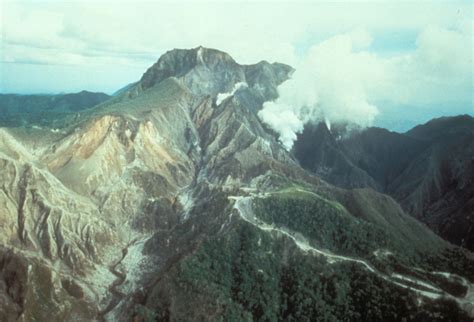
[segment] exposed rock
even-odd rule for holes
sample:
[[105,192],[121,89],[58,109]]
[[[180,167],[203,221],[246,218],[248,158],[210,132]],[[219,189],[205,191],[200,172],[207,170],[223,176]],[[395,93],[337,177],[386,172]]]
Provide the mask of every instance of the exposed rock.
[[[471,269],[472,262],[465,253],[447,244],[405,213],[392,198],[370,190],[347,191],[333,186],[304,170],[261,123],[256,114],[263,102],[277,97],[277,86],[288,78],[292,70],[289,66],[264,62],[253,65],[239,65],[226,53],[200,47],[195,49],[170,51],[146,72],[140,81],[124,88],[114,98],[82,113],[58,133],[40,136],[46,130],[0,129],[0,158],[0,242],[5,247],[0,259],[0,320],[107,321],[180,320],[267,320],[315,317],[314,304],[295,308],[311,284],[317,296],[325,297],[338,289],[336,275],[344,279],[344,292],[325,301],[331,319],[342,319],[349,309],[338,302],[354,303],[350,310],[370,321],[394,316],[368,313],[356,287],[366,279],[378,285],[369,289],[385,296],[373,305],[389,306],[391,292],[402,298],[386,312],[413,312],[417,302],[422,318],[432,311],[442,317],[451,312],[464,317],[466,312],[462,307],[469,297],[472,279]],[[429,271],[436,269],[450,275],[444,282],[466,291],[453,294],[443,288]],[[256,210],[249,206],[243,210],[236,201],[254,200]],[[334,140],[321,153],[321,161],[333,152]],[[217,95],[228,93],[217,105]],[[248,84],[234,90],[239,81]],[[441,294],[450,300],[444,304]]]

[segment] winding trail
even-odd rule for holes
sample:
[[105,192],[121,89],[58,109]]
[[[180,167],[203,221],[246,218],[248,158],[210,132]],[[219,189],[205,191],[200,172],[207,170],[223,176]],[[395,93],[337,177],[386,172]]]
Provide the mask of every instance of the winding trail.
[[460,281],[467,289],[466,293],[463,298],[455,298],[458,303],[473,319],[474,321],[474,284],[470,283],[468,280],[463,277],[456,274],[444,272],[432,272],[432,274],[444,276],[444,277],[452,279],[453,278],[460,280]]
[[[306,253],[311,253],[328,258],[330,262],[344,261],[355,263],[361,265],[370,272],[391,283],[400,287],[411,290],[421,296],[431,299],[448,298],[457,302],[461,308],[465,310],[470,316],[474,318],[474,286],[462,277],[458,277],[468,290],[463,298],[459,298],[447,293],[438,287],[425,281],[420,280],[413,277],[394,273],[390,275],[384,273],[378,270],[366,261],[361,259],[334,254],[324,250],[311,246],[307,240],[300,234],[295,234],[284,228],[276,227],[265,222],[256,217],[252,209],[252,201],[254,197],[264,198],[269,194],[252,194],[251,192],[250,196],[229,196],[227,199],[235,201],[233,209],[235,209],[243,220],[266,232],[276,232],[292,240],[300,250]],[[439,272],[435,274],[441,274],[448,278],[455,275],[449,273]]]
[[98,313],[98,317],[100,321],[107,321],[105,316],[115,308],[126,295],[122,292],[117,289],[117,287],[124,283],[126,279],[126,274],[118,270],[117,271],[117,267],[124,259],[127,256],[129,247],[136,242],[132,239],[122,250],[122,255],[120,259],[115,263],[109,267],[109,270],[116,278],[112,284],[108,288],[112,296],[112,298],[106,308],[102,310]]

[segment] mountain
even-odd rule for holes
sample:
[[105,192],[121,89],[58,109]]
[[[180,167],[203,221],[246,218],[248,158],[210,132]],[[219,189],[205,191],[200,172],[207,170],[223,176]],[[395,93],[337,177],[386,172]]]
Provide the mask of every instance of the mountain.
[[111,97],[103,93],[96,93],[85,91],[78,92],[80,93],[52,95],[28,95],[6,94],[0,94],[0,126],[8,127],[17,126],[53,126],[57,120],[81,112],[107,100]]
[[324,123],[309,125],[299,137],[294,148],[294,153],[303,167],[319,175],[327,181],[342,187],[351,188],[369,187],[388,194],[398,200],[407,212],[425,223],[441,236],[452,243],[474,250],[474,184],[474,119],[466,114],[461,116],[439,118],[418,126],[403,134],[395,133],[379,128],[370,128],[350,133],[340,128],[330,132]]
[[[379,101],[374,103],[378,107],[379,113],[375,118],[373,125],[377,127],[385,128],[396,132],[403,133],[420,124],[424,124],[434,118],[440,118],[448,116],[454,116],[466,114],[473,116],[472,105],[472,101],[468,101],[463,103],[446,103],[430,104],[429,111],[421,106],[411,105],[400,105],[400,103],[394,103],[387,101]],[[399,113],[401,109],[404,113]]]
[[0,250],[0,321],[182,321],[299,320],[330,321],[411,320],[416,321],[473,320],[474,257],[472,253],[446,242],[405,212],[393,198],[369,188],[347,190],[330,184],[301,167],[296,159],[279,144],[274,134],[262,125],[256,114],[263,102],[277,98],[277,86],[288,79],[293,70],[290,66],[262,61],[253,65],[240,65],[224,52],[200,47],[192,49],[168,51],[140,79],[110,99],[69,119],[56,122],[58,132],[47,128],[7,127],[0,129],[0,215],[2,246]]

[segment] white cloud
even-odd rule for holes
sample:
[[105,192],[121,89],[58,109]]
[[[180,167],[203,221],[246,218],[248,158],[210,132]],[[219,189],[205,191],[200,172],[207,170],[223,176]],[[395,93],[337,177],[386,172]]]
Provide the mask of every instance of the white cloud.
[[259,113],[260,118],[280,135],[280,140],[287,149],[291,149],[297,133],[301,132],[305,123],[320,120],[326,120],[331,123],[348,121],[364,126],[371,125],[378,112],[376,102],[390,102],[394,104],[409,104],[428,107],[438,104],[459,101],[472,105],[473,84],[472,45],[471,31],[464,29],[449,29],[438,27],[428,27],[419,34],[414,51],[387,57],[370,52],[372,38],[367,31],[359,30],[335,36],[312,47],[305,58],[300,61],[290,81],[282,84],[279,88],[279,98],[273,102],[267,102]]
[[[63,91],[65,84],[77,82],[74,87],[79,89],[85,78],[100,78],[105,88],[120,88],[124,79],[89,74],[91,70],[104,71],[113,66],[116,70],[130,71],[130,82],[155,61],[164,52],[173,48],[189,48],[201,45],[227,51],[240,63],[253,63],[263,59],[291,64],[299,70],[308,66],[318,71],[317,81],[309,74],[300,76],[317,89],[317,93],[307,94],[306,101],[319,100],[320,104],[336,104],[339,108],[324,111],[336,120],[353,111],[354,106],[369,115],[359,120],[369,123],[375,100],[388,98],[400,102],[428,102],[434,98],[444,100],[447,92],[449,97],[465,97],[471,88],[467,84],[472,74],[472,59],[466,62],[466,46],[472,46],[472,3],[468,1],[431,2],[423,1],[395,2],[391,1],[319,2],[307,0],[294,2],[272,1],[259,2],[241,1],[210,2],[194,1],[159,2],[123,1],[114,2],[82,1],[0,2],[0,32],[1,36],[0,60],[10,65],[0,78],[3,92],[11,83],[22,84],[14,70],[15,66],[27,63],[51,65],[51,73],[58,69],[54,65],[75,67],[77,72],[66,75],[82,75],[78,80],[69,78],[50,86],[50,91]],[[408,31],[419,35],[416,50],[412,52],[403,49],[395,57],[380,57],[370,49],[371,38],[399,31]],[[294,85],[290,82],[284,86],[297,88],[299,75],[295,74]],[[328,95],[337,86],[345,95]],[[353,30],[366,30],[356,33],[349,33]],[[293,91],[284,87],[282,91]]]
[[[296,139],[296,134],[302,131],[305,123],[312,121],[325,119],[332,123],[349,120],[365,126],[370,124],[377,113],[377,108],[368,102],[367,93],[373,86],[384,78],[384,72],[382,67],[375,56],[362,50],[368,48],[372,41],[370,35],[366,31],[359,30],[346,34],[338,35],[323,42],[311,48],[308,55],[297,67],[290,81],[283,83],[279,88],[280,97],[274,102],[267,102],[259,113],[260,118],[280,134],[280,140],[286,148],[290,149]],[[291,118],[291,122],[285,121]]]
[[[251,63],[264,59],[289,63],[296,63],[295,48],[302,39],[332,35],[361,27],[376,33],[391,30],[416,30],[430,24],[446,26],[460,19],[459,15],[468,15],[471,8],[469,4],[423,3],[354,3],[301,1],[296,3],[275,2],[259,3],[228,1],[224,3],[198,1],[160,2],[120,1],[116,3],[94,1],[56,2],[52,1],[32,2],[19,2],[3,1],[1,5],[4,39],[3,52],[10,53],[10,43],[54,49],[85,57],[81,64],[92,64],[96,61],[86,55],[91,52],[113,59],[118,54],[129,60],[129,64],[136,64],[136,56],[156,60],[161,53],[172,48],[188,48],[200,45],[217,48],[228,51],[240,62]],[[23,60],[20,52],[15,52],[14,59]],[[70,64],[79,64],[76,60]]]

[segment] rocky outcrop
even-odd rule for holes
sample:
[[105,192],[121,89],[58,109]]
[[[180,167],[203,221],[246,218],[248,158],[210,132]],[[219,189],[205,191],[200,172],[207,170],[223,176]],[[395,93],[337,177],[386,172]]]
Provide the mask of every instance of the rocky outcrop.
[[[236,82],[249,80],[250,86],[244,89],[248,94],[238,93],[248,100],[258,96],[260,100],[276,93],[276,86],[287,77],[287,66],[262,63],[248,68],[237,64],[227,54],[213,50],[201,48],[187,51],[173,51],[165,55],[144,76],[138,84],[140,95],[130,98],[130,89],[108,103],[84,113],[67,129],[61,129],[56,133],[42,129],[22,129],[2,130],[1,162],[0,219],[2,225],[1,244],[15,251],[15,257],[27,263],[41,260],[41,269],[52,276],[47,278],[51,291],[56,289],[93,306],[97,318],[109,319],[124,296],[129,298],[140,284],[141,275],[157,271],[150,265],[156,261],[155,255],[145,256],[136,248],[156,232],[172,230],[192,209],[198,188],[203,181],[212,185],[228,182],[240,182],[241,177],[264,159],[278,155],[283,162],[292,161],[280,149],[274,139],[263,130],[255,115],[242,104],[230,97],[221,106],[216,106],[216,94],[232,90]],[[39,309],[28,304],[26,295],[15,294],[4,298],[10,307],[5,313],[8,318],[24,315],[30,309],[35,315]],[[141,272],[133,272],[121,262],[146,265]],[[260,161],[255,160],[250,167],[248,154],[255,149],[261,154]],[[67,307],[56,307],[59,315],[69,315]],[[122,284],[131,287],[127,292],[118,291]],[[17,281],[26,289],[27,277]],[[259,75],[258,69],[266,70],[264,75]],[[131,259],[130,254],[143,259]],[[86,319],[88,313],[77,319]],[[165,252],[157,258],[166,257]]]

